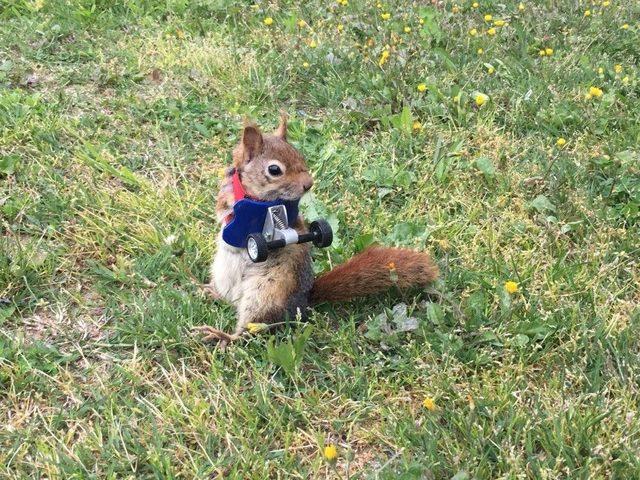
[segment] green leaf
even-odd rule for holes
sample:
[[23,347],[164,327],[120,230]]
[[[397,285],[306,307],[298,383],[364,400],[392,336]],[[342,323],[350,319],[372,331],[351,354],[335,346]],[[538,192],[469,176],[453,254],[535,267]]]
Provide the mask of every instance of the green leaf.
[[495,176],[496,171],[494,166],[492,160],[485,156],[481,156],[476,159],[475,164],[478,169],[488,178],[491,178]]
[[19,157],[15,155],[8,155],[0,158],[0,174],[8,175],[12,175],[15,171],[16,166],[19,164]]
[[354,246],[355,252],[360,252],[362,251],[374,243],[374,237],[372,233],[367,233],[359,236],[354,239]]
[[534,200],[530,202],[530,206],[536,210],[540,213],[551,212],[556,212],[556,207],[546,196],[542,195],[538,195]]

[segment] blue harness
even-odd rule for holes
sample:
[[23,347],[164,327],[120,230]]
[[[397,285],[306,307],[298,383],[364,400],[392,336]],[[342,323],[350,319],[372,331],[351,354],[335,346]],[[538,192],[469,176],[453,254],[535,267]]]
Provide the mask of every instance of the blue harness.
[[222,233],[222,238],[225,243],[238,248],[246,248],[248,235],[255,233],[262,233],[267,213],[268,208],[277,205],[284,205],[286,209],[289,225],[295,223],[299,212],[299,200],[285,200],[261,201],[248,198],[241,183],[237,170],[233,170],[233,186],[234,196],[236,201],[233,206],[233,212],[226,220],[226,224],[223,228]]

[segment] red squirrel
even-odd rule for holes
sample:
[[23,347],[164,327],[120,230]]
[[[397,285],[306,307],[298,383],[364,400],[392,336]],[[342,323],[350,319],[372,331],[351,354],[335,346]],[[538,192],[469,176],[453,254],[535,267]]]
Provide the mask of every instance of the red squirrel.
[[[275,324],[287,318],[306,317],[310,305],[327,301],[343,301],[380,292],[395,286],[402,288],[427,285],[438,277],[438,268],[427,253],[398,248],[370,247],[332,270],[314,278],[309,243],[293,244],[271,253],[264,263],[252,263],[245,248],[238,248],[225,243],[220,233],[215,258],[211,266],[211,281],[203,287],[211,297],[229,302],[237,308],[237,322],[233,335],[207,326],[196,327],[196,331],[203,335],[203,341],[217,341],[222,348],[240,338],[250,324]],[[264,201],[277,200],[299,200],[314,184],[303,156],[287,140],[287,117],[283,112],[279,126],[272,135],[263,135],[257,125],[245,122],[240,142],[233,150],[233,168],[230,172],[237,172],[245,192],[253,198]],[[223,227],[232,213],[235,200],[230,173],[222,180],[216,207],[217,217]],[[299,215],[291,225],[299,234],[306,232],[306,225]]]

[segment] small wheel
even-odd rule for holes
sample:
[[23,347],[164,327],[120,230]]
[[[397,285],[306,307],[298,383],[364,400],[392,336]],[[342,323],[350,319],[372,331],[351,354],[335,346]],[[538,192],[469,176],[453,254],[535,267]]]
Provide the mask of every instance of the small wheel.
[[268,256],[268,249],[267,242],[261,234],[250,234],[247,239],[247,245],[246,249],[249,257],[254,263],[264,262]]
[[333,234],[332,229],[329,223],[326,220],[320,219],[315,221],[310,224],[310,231],[314,236],[313,240],[313,244],[317,247],[322,248],[327,247],[331,245],[333,240]]

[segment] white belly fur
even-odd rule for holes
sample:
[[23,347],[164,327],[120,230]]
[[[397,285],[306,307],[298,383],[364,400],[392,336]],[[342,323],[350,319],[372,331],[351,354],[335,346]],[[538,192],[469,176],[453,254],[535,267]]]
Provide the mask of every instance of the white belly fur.
[[242,294],[242,279],[246,269],[250,266],[251,262],[245,249],[237,248],[226,244],[222,239],[221,233],[218,240],[218,248],[211,269],[211,277],[217,291],[225,300],[237,306]]

